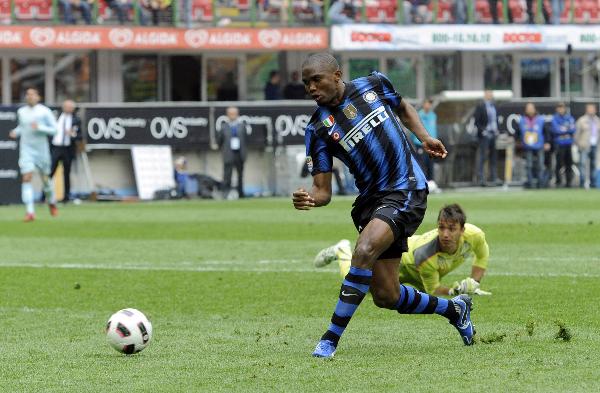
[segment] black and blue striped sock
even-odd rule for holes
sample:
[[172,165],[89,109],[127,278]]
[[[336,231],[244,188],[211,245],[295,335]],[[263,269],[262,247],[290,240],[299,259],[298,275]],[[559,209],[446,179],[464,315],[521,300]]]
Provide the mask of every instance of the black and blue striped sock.
[[454,304],[451,300],[449,300],[424,293],[417,290],[412,287],[401,284],[400,287],[400,296],[395,308],[400,314],[430,314],[435,313],[443,316],[452,321],[458,317],[458,314],[455,309]]
[[332,341],[336,346],[340,338],[348,324],[352,316],[365,296],[369,289],[372,277],[372,270],[363,269],[352,266],[349,272],[345,277],[340,290],[339,299],[337,303],[328,329],[321,339]]

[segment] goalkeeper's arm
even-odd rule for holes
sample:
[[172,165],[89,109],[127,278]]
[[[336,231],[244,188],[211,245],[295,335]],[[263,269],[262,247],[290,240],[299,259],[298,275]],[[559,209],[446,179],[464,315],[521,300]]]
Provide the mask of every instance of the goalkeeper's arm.
[[475,266],[472,266],[471,278],[480,283],[485,273],[486,269],[478,266],[473,265]]

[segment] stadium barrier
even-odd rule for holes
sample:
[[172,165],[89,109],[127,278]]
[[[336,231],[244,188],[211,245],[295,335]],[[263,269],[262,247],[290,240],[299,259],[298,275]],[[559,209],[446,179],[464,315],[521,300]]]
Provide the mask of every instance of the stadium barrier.
[[[308,181],[300,177],[304,151],[304,131],[315,105],[310,101],[258,101],[252,102],[80,104],[80,111],[86,134],[86,151],[91,155],[87,166],[87,153],[80,160],[85,167],[78,173],[87,178],[74,184],[84,184],[85,191],[91,191],[100,184],[107,189],[134,188],[129,150],[135,145],[169,145],[176,153],[202,157],[196,166],[204,173],[220,180],[222,172],[221,159],[216,142],[216,134],[225,120],[225,109],[232,105],[240,109],[241,118],[249,124],[251,131],[248,137],[249,158],[247,183],[254,193],[264,195],[287,195],[299,185],[303,185]],[[437,162],[436,181],[443,187],[470,185],[476,183],[477,135],[472,116],[477,100],[461,102],[442,102],[438,104],[439,136],[447,146],[450,154],[447,160]],[[518,132],[519,119],[527,100],[513,100],[497,103],[501,138],[498,145],[499,150],[510,152],[510,162],[506,163],[504,154],[499,155],[498,178],[508,185],[519,184],[524,176],[523,161],[515,149],[514,138]],[[16,106],[0,107],[0,180],[1,184],[0,203],[20,202],[17,143],[8,139],[8,133],[16,124]],[[534,101],[540,114],[546,115],[549,121],[557,102],[553,100],[539,99]],[[576,119],[584,113],[585,103],[594,101],[577,98],[570,102],[571,112]],[[451,117],[444,113],[454,113]]]

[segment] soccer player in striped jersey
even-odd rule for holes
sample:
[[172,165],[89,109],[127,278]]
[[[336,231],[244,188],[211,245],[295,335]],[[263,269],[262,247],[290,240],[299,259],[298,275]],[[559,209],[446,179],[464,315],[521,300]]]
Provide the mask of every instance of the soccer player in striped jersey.
[[[489,248],[483,231],[475,225],[466,223],[466,216],[459,204],[451,204],[443,207],[438,214],[438,227],[421,235],[411,236],[408,240],[408,251],[402,255],[398,282],[411,285],[420,291],[436,295],[455,295],[463,293],[481,295],[490,295],[490,292],[483,291],[480,287],[480,283],[487,269],[489,254]],[[350,269],[352,256],[351,245],[348,240],[342,240],[334,245],[320,251],[315,258],[315,267],[322,267],[334,261],[338,262],[342,277],[346,276]],[[472,264],[470,276],[449,286],[442,285],[441,279],[468,261]]]
[[400,121],[419,138],[425,151],[432,156],[443,158],[448,154],[443,144],[429,135],[420,121],[416,110],[399,95],[385,75],[375,72],[366,77],[344,83],[339,65],[333,56],[324,52],[307,57],[302,67],[302,78],[308,92],[318,105],[305,131],[308,167],[314,177],[311,190],[297,189],[292,196],[294,207],[300,211],[327,205],[331,199],[332,157],[338,157],[353,173],[360,193],[355,202],[351,215],[359,233],[349,272],[344,279],[329,327],[315,348],[312,356],[329,358],[334,356],[339,341],[353,314],[369,290],[377,307],[398,311],[403,314],[438,314],[446,318],[458,330],[465,345],[471,345],[474,332],[470,317],[471,298],[464,294],[448,300],[417,291],[412,287],[398,284],[398,270],[402,253],[408,251],[407,240],[418,228],[425,214],[428,193],[426,179],[412,152]]

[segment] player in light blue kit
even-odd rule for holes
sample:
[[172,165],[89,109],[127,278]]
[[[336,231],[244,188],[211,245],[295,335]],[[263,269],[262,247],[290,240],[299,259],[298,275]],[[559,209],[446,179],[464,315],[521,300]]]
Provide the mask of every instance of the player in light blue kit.
[[43,191],[49,204],[51,216],[56,216],[58,212],[55,202],[52,181],[50,177],[51,159],[48,137],[57,134],[57,124],[53,114],[49,108],[39,103],[41,98],[37,88],[27,88],[25,97],[26,105],[20,108],[17,113],[18,121],[18,126],[10,132],[9,136],[14,139],[20,138],[19,166],[22,177],[22,200],[26,207],[26,215],[24,221],[29,222],[35,220],[34,205],[34,192],[32,182],[33,172],[37,170],[41,174],[43,185]]

